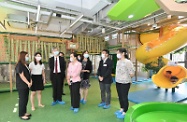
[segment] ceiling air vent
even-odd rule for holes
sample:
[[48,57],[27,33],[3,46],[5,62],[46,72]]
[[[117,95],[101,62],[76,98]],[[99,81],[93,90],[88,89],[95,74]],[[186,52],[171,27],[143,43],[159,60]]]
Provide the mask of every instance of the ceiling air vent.
[[25,16],[13,14],[8,14],[7,17],[6,21],[7,19],[7,23],[10,27],[22,29],[27,29],[28,27],[27,19],[29,19]]

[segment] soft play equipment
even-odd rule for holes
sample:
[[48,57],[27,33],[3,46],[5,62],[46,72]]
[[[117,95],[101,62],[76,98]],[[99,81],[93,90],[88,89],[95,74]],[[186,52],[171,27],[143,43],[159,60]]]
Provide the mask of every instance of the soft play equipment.
[[[153,82],[158,86],[164,88],[173,88],[177,86],[179,84],[186,81],[187,77],[187,72],[186,68],[183,67],[179,65],[174,66],[170,66],[166,65],[167,66],[162,67],[157,74],[153,75],[152,78]],[[172,83],[170,80],[170,78],[166,77],[166,71],[170,71],[173,73],[170,75],[175,76],[179,79],[178,80],[176,83]]]
[[143,18],[148,15],[160,9],[160,8],[155,1],[156,0],[119,0],[118,3],[116,3],[112,9],[108,12],[108,17],[112,20],[117,20],[128,21],[132,21],[137,20]]
[[124,122],[187,122],[187,116],[186,118],[187,113],[187,109],[184,108],[187,108],[187,104],[168,103],[156,102],[150,102],[148,103],[143,103],[132,106],[127,112],[125,116]]
[[165,28],[164,32],[160,33],[160,37],[154,40],[148,42],[139,47],[136,52],[136,59],[140,62],[144,64],[157,60],[158,57],[166,54],[174,50],[175,50],[183,45],[187,42],[187,28],[182,26],[171,25],[173,26],[165,27]]

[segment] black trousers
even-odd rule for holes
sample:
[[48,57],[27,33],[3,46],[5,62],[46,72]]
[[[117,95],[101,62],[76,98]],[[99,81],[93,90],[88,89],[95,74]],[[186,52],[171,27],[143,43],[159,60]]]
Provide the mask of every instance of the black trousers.
[[58,100],[58,101],[62,101],[62,80],[65,78],[62,78],[62,74],[61,73],[55,74],[55,73],[51,75],[53,75],[52,80],[53,95],[53,100],[54,102]]
[[70,90],[71,98],[71,106],[74,108],[79,108],[80,106],[80,82],[77,82],[73,83],[69,86]]
[[64,93],[64,77],[62,80],[62,93]]
[[25,89],[18,89],[19,101],[19,115],[20,117],[25,115],[27,111],[27,107],[29,94],[29,88]]
[[116,81],[116,87],[119,99],[120,106],[124,111],[125,113],[128,109],[129,105],[128,98],[128,94],[130,87],[131,84],[130,83],[126,84],[118,83]]

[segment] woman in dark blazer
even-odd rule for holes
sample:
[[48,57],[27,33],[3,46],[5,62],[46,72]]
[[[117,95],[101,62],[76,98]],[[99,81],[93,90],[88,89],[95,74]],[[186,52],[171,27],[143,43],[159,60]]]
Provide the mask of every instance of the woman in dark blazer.
[[90,84],[89,77],[92,71],[92,63],[89,58],[89,54],[88,51],[84,51],[82,55],[82,62],[81,60],[82,64],[82,67],[81,80],[82,78],[81,82],[80,87],[81,101],[79,101],[83,104],[85,104],[87,100],[88,90],[90,86]]
[[19,117],[24,120],[29,120],[31,115],[27,113],[27,107],[29,92],[29,88],[30,88],[32,84],[29,68],[27,66],[27,62],[29,58],[28,55],[28,53],[24,51],[21,51],[19,55],[19,57],[15,70],[16,68],[16,87],[18,91],[19,99]]

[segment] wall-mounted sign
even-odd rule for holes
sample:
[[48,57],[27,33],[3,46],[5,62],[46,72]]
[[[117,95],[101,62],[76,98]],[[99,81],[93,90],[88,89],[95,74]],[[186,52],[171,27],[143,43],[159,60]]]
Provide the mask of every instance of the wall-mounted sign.
[[68,42],[67,43],[67,48],[68,50],[73,49],[78,49],[78,43]]

